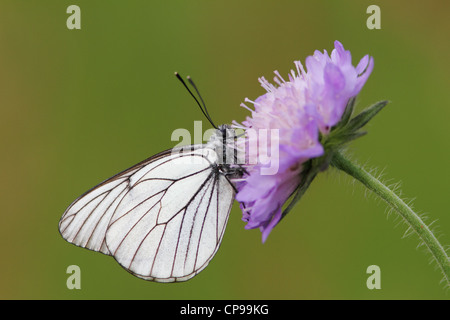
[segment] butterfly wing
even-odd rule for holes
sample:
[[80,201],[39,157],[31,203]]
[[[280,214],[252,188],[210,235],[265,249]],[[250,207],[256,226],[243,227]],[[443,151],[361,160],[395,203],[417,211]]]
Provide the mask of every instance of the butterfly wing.
[[203,269],[213,257],[220,245],[234,198],[234,189],[226,177],[219,173],[216,164],[217,156],[213,150],[200,146],[193,146],[191,150],[175,153],[169,150],[148,159],[116,175],[90,190],[72,203],[63,215],[59,225],[61,234],[66,240],[76,245],[111,255],[125,268],[135,275],[144,279],[164,282],[183,281],[190,279]]

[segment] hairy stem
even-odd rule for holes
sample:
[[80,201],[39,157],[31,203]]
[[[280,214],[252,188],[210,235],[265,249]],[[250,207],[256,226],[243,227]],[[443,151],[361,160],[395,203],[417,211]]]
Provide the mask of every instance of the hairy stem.
[[425,245],[438,265],[444,276],[447,287],[450,287],[450,260],[444,248],[429,228],[415,212],[393,191],[361,167],[353,163],[344,156],[341,152],[336,152],[332,157],[331,165],[345,172],[360,182],[380,197],[401,216],[406,223],[418,236]]

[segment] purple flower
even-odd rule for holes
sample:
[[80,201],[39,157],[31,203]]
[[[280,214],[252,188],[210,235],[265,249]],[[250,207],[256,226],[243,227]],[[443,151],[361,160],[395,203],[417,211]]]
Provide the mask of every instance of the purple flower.
[[[247,155],[248,173],[244,181],[237,184],[238,192],[235,199],[240,202],[243,213],[243,220],[247,222],[246,229],[260,228],[263,242],[281,218],[283,205],[298,187],[302,180],[302,171],[305,163],[311,159],[324,155],[325,150],[320,140],[319,132],[325,137],[340,120],[350,98],[357,96],[373,69],[373,60],[368,55],[361,59],[356,68],[352,65],[350,52],[345,50],[340,42],[335,41],[335,48],[329,57],[326,51],[322,53],[317,51],[306,59],[307,73],[299,61],[295,61],[296,73],[292,69],[286,82],[276,70],[274,81],[277,85],[272,84],[262,77],[259,81],[267,93],[252,101],[246,98],[245,101],[253,104],[254,110],[243,104],[241,105],[251,111],[251,116],[241,123],[234,122],[235,127],[244,129],[248,132],[242,143]],[[273,146],[278,147],[276,158],[278,171],[267,175],[269,163],[262,161],[262,155],[273,155]],[[259,133],[266,130],[278,133],[268,139],[262,139]],[[257,158],[256,163],[248,160]]]

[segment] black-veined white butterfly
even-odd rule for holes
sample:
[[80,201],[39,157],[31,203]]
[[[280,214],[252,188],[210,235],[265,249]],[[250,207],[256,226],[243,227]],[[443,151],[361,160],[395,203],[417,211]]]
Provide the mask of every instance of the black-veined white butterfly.
[[[163,282],[185,281],[193,277],[205,268],[219,248],[226,226],[236,190],[232,180],[241,178],[245,171],[240,165],[227,164],[226,157],[230,154],[236,154],[236,148],[233,137],[228,134],[230,127],[225,125],[217,127],[213,124],[202,99],[201,105],[178,74],[176,74],[197,102],[206,117],[217,130],[207,144],[194,145],[163,151],[106,180],[77,198],[65,211],[59,223],[59,230],[64,239],[78,246],[113,256],[119,264],[135,276],[148,280]],[[188,78],[194,89],[199,93],[192,80]]]

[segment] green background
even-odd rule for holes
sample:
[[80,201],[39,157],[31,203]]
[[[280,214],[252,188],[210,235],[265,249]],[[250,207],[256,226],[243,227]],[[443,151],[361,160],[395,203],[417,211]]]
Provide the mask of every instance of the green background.
[[[392,101],[368,126],[369,134],[352,144],[351,151],[355,159],[381,170],[391,183],[401,181],[403,194],[409,199],[415,198],[413,207],[429,216],[443,244],[450,244],[449,145],[450,90],[449,1],[143,1],[56,1],[1,1],[0,8],[0,113],[1,125],[0,298],[9,299],[449,299],[449,293],[440,282],[442,276],[423,249],[416,249],[419,240],[414,235],[401,239],[406,227],[393,215],[388,216],[384,203],[366,194],[363,188],[342,173],[332,170],[320,175],[295,209],[273,231],[264,245],[259,230],[245,230],[239,207],[234,205],[221,248],[205,270],[187,283],[163,284],[143,281],[127,273],[110,257],[73,246],[60,237],[57,224],[66,207],[83,192],[112,175],[154,154],[173,146],[170,136],[175,128],[193,129],[193,120],[203,120],[204,130],[209,126],[192,99],[173,75],[174,70],[194,78],[217,124],[243,120],[249,113],[238,105],[247,97],[254,99],[265,92],[256,79],[261,76],[272,79],[274,69],[286,76],[296,59],[303,61],[316,50],[332,50],[334,40],[339,40],[352,52],[354,65],[365,54],[373,55],[376,67],[359,97],[358,109],[382,99]],[[369,290],[366,286],[366,267],[377,264],[381,269],[381,290]],[[68,30],[66,7],[75,3],[81,7],[81,30]],[[372,3],[381,7],[381,30],[368,30],[366,9]],[[73,263],[81,268],[81,290],[68,290],[66,268]]]

